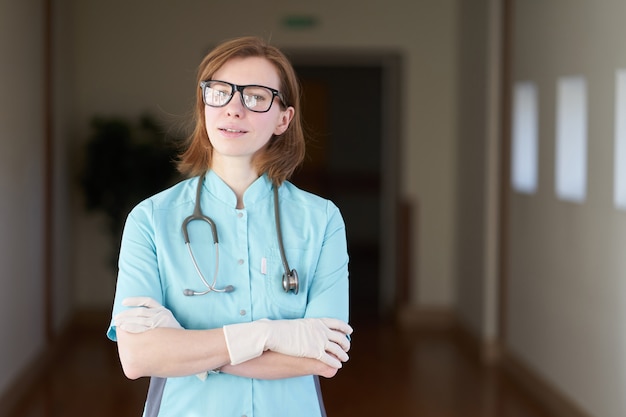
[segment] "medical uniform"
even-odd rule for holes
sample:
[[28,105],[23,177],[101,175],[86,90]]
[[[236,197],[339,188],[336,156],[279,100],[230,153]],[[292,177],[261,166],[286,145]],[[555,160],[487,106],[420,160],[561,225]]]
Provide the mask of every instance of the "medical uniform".
[[[338,209],[332,202],[301,190],[287,181],[279,188],[280,218],[286,256],[290,267],[297,270],[299,278],[299,294],[285,293],[282,286],[283,266],[279,250],[274,213],[272,183],[266,175],[261,176],[246,191],[243,197],[245,209],[236,209],[236,195],[214,172],[208,171],[201,194],[202,212],[216,223],[219,243],[219,269],[216,285],[219,289],[231,284],[236,289],[228,293],[211,293],[201,296],[184,296],[185,289],[200,291],[206,290],[194,267],[184,242],[181,229],[183,220],[193,212],[198,178],[188,179],[142,202],[129,214],[124,231],[119,261],[119,270],[113,316],[123,310],[122,300],[128,297],[145,296],[153,298],[172,311],[179,323],[186,329],[209,329],[266,318],[283,319],[332,317],[348,322],[348,260],[344,222]],[[317,377],[307,376],[278,380],[259,380],[219,373],[210,375],[203,381],[195,376],[162,379],[153,377],[144,412],[145,417],[200,417],[209,416],[228,417],[325,416]],[[208,282],[212,283],[216,257],[210,226],[205,222],[197,220],[188,223],[189,237],[194,256]],[[107,335],[112,340],[116,340],[116,327],[111,323]]]

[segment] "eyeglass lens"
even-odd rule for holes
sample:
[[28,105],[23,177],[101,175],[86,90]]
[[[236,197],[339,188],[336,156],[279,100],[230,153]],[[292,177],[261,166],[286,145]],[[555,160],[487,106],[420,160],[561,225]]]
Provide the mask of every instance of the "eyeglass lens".
[[[268,88],[260,86],[244,86],[241,91],[242,97],[242,101],[245,107],[252,111],[259,112],[264,112],[269,110],[272,104],[274,96],[273,92]],[[230,84],[218,81],[207,81],[204,90],[204,98],[205,104],[215,107],[221,107],[226,105],[230,100],[234,93],[234,88]]]

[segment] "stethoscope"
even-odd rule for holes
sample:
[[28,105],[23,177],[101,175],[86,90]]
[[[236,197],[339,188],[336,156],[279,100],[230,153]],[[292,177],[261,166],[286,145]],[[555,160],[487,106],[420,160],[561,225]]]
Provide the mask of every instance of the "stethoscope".
[[[184,241],[195,269],[202,282],[207,289],[204,291],[197,291],[190,289],[185,289],[183,292],[185,296],[189,296],[204,295],[210,292],[224,293],[228,293],[235,290],[234,286],[228,285],[223,288],[217,288],[216,283],[219,267],[219,248],[217,230],[215,223],[210,217],[206,216],[202,213],[200,199],[204,180],[206,172],[199,177],[197,187],[195,204],[193,213],[184,220],[182,226],[182,232],[184,237]],[[201,220],[207,222],[210,226],[215,249],[215,269],[211,285],[204,276],[199,267],[196,260],[191,247],[188,230],[188,224],[194,220]],[[289,267],[285,254],[280,223],[278,188],[275,184],[273,188],[274,206],[274,210],[279,249],[284,269],[282,280],[282,285],[285,292],[293,291],[295,295],[299,292],[299,278],[296,270]]]

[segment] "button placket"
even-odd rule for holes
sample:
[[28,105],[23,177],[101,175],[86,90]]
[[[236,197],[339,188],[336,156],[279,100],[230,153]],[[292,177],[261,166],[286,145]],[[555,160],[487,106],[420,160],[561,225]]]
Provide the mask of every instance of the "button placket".
[[[237,218],[241,221],[238,224],[238,233],[241,239],[242,243],[239,248],[242,254],[247,254],[248,237],[247,234],[247,218],[243,209],[237,211]],[[236,260],[238,266],[243,266],[246,262],[245,257],[242,257]]]
[[[242,209],[236,211],[237,221],[237,229],[239,257],[235,260],[237,267],[237,274],[244,277],[250,276],[246,268],[248,261],[248,242],[247,223],[248,219],[246,209]],[[246,317],[251,309],[249,298],[247,303],[242,299],[243,304],[239,306],[238,315],[243,318]]]

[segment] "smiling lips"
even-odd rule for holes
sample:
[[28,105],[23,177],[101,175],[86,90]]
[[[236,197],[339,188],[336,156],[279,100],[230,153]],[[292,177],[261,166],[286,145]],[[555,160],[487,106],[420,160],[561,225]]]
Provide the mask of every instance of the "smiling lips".
[[219,132],[220,130],[224,136],[229,137],[234,137],[242,135],[246,133],[247,133],[247,131],[235,128],[218,128]]

